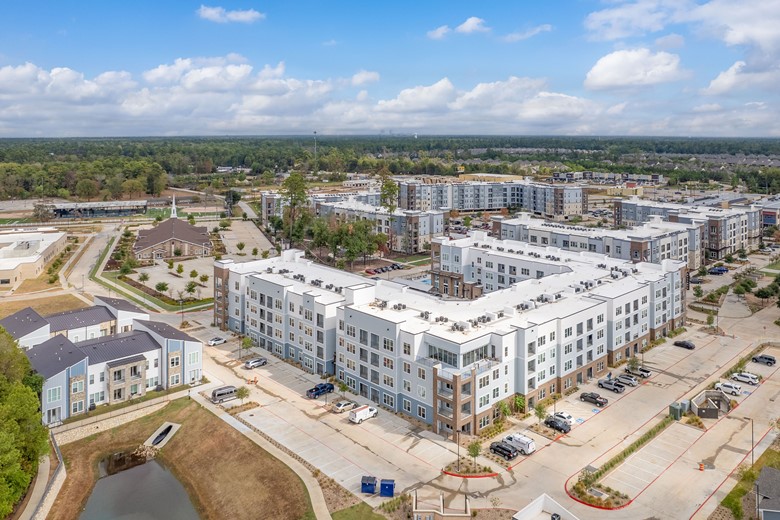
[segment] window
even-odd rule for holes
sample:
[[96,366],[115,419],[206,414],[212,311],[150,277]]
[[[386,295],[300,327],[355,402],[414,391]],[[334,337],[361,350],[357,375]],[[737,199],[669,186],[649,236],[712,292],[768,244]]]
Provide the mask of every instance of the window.
[[422,380],[425,380],[426,378],[426,370],[423,368],[418,367],[418,378]]
[[604,314],[599,314],[597,317],[597,324],[600,324],[604,322]]
[[411,364],[408,362],[404,361],[402,364],[402,368],[404,373],[409,374],[411,373]]
[[388,394],[384,393],[386,394],[383,394],[383,404],[391,408],[394,408],[394,398],[392,395]]
[[572,353],[573,345],[571,344],[567,344],[564,348],[564,354],[570,354]]
[[100,391],[89,395],[89,401],[90,405],[100,403],[104,401],[105,399],[105,393],[104,391]]
[[83,412],[84,406],[84,401],[77,401],[72,403],[72,413],[75,414]]
[[170,360],[170,367],[176,367],[180,366],[180,357],[178,356],[172,356]]
[[199,363],[199,352],[191,352],[189,355],[189,363],[190,365]]
[[423,406],[419,406],[418,404],[417,410],[417,414],[419,418],[425,419],[426,417],[426,410]]
[[442,362],[454,367],[458,367],[458,355],[454,353],[433,345],[428,345],[429,354],[428,357]]
[[418,385],[418,396],[423,399],[425,399],[427,394],[427,391],[425,387],[420,385]]
[[493,391],[493,398],[498,398],[499,396],[499,388],[494,388]]
[[389,352],[394,352],[394,342],[393,340],[388,338],[384,338],[383,341],[383,349]]
[[403,390],[406,392],[411,392],[411,382],[408,380],[403,380],[402,382]]
[[113,381],[117,382],[118,381],[122,381],[124,378],[124,371],[122,370],[115,370],[113,373]]
[[74,394],[79,393],[84,391],[84,382],[80,380],[81,381],[74,381],[72,384],[71,393]]
[[94,384],[94,374],[90,374],[89,377],[89,383],[90,385]]
[[489,382],[490,380],[489,376],[483,376],[485,377],[481,377],[478,381],[478,388],[481,389],[489,386]]
[[132,386],[131,384],[130,391],[131,395],[135,395],[139,393],[139,385],[137,384],[133,384]]
[[113,400],[121,400],[123,397],[123,389],[119,388],[120,389],[115,389],[113,393]]
[[572,360],[569,360],[565,362],[564,366],[564,370],[567,371],[571,370],[572,368],[572,364],[573,364]]
[[383,375],[383,384],[388,387],[390,388],[394,388],[394,378],[388,375]]
[[355,326],[351,325],[347,325],[346,330],[346,335],[350,337],[355,337],[356,335],[356,331]]
[[178,374],[174,374],[170,376],[170,384],[171,386],[178,385],[180,382],[180,375]]
[[61,387],[57,387],[51,388],[47,390],[47,402],[51,403],[57,401],[61,400]]
[[569,327],[565,329],[564,333],[564,337],[567,338],[571,336],[573,331],[572,327]]
[[394,361],[392,358],[384,357],[383,360],[383,366],[388,369],[393,370],[394,368]]
[[403,345],[403,354],[406,355],[411,355],[411,345],[408,343],[404,342]]
[[[100,372],[99,376],[99,380],[100,382],[104,382],[105,380],[105,374],[104,372]],[[155,367],[157,366],[156,361],[158,360],[155,360]]]
[[411,403],[410,401],[406,399],[402,399],[402,402],[403,410],[408,413],[411,413]]
[[360,328],[359,335],[359,342],[364,345],[368,345],[368,331],[361,329]]
[[490,397],[489,393],[479,397],[479,407],[482,408],[488,405],[490,401]]

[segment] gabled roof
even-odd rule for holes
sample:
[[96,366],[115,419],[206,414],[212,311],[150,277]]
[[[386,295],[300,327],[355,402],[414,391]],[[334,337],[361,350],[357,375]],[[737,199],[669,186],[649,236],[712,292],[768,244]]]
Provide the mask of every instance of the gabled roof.
[[113,361],[155,350],[162,348],[154,339],[151,335],[144,331],[130,331],[108,336],[102,337],[79,342],[74,345],[83,353],[89,357],[89,364],[94,365],[100,363]]
[[86,358],[86,355],[69,340],[64,335],[58,334],[44,342],[30,349],[25,351],[25,353],[36,371],[44,378],[48,379]]
[[108,368],[112,368],[133,363],[138,363],[146,361],[146,357],[141,354],[133,356],[112,361],[106,363]]
[[106,307],[102,306],[94,306],[50,315],[46,317],[51,327],[50,332],[56,332],[94,325],[110,321],[115,320],[116,316]]
[[128,301],[124,299],[118,298],[111,298],[103,296],[96,296],[95,299],[100,301],[118,310],[130,312],[144,314],[148,313]]
[[143,326],[165,338],[170,339],[189,341],[200,341],[166,323],[156,321],[142,320],[135,319],[135,323]]
[[211,248],[210,238],[206,227],[197,227],[177,218],[171,218],[162,222],[154,228],[146,230],[140,230],[138,233],[138,238],[133,248],[136,252],[144,250],[165,242],[171,239],[174,239],[200,246],[204,246]]
[[29,307],[27,307],[15,313],[0,320],[0,325],[11,335],[17,339],[21,338],[32,332],[33,332],[47,325],[47,320],[40,316],[36,311]]
[[[766,466],[764,466],[761,471],[756,483],[758,485],[759,493],[764,497],[775,499],[780,499],[780,470]],[[764,501],[762,499],[761,503],[763,507]]]

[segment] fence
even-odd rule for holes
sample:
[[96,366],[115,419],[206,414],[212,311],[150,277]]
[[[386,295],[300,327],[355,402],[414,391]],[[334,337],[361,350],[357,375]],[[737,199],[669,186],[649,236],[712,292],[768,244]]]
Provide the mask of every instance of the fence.
[[50,432],[50,439],[53,446],[57,457],[57,467],[48,482],[39,502],[35,505],[35,509],[30,517],[34,520],[42,520],[46,518],[66,477],[66,470],[63,461],[62,455],[58,444],[52,432]]

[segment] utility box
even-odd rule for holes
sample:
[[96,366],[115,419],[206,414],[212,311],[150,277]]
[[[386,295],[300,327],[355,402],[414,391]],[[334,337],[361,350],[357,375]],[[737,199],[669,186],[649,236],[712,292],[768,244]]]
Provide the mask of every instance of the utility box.
[[365,494],[376,494],[376,485],[377,481],[376,477],[370,476],[363,476],[361,480],[361,492]]
[[690,400],[684,400],[680,402],[682,415],[685,415],[690,412],[691,408],[691,405]]
[[680,404],[681,403],[675,402],[670,405],[669,410],[669,414],[676,420],[680,420],[682,417],[682,408]]
[[395,482],[391,479],[382,479],[380,485],[380,497],[393,497],[394,495]]

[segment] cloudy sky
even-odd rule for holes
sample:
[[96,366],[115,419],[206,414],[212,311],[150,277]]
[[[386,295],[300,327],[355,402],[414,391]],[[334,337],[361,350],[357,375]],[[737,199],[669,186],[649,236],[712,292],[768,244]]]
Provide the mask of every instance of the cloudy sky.
[[525,134],[731,136],[780,136],[780,0],[670,0],[420,1],[308,0],[261,2],[250,0],[213,3],[148,0],[104,2],[30,0],[4,3],[0,20],[0,137],[69,136],[218,135],[419,133],[424,134]]

